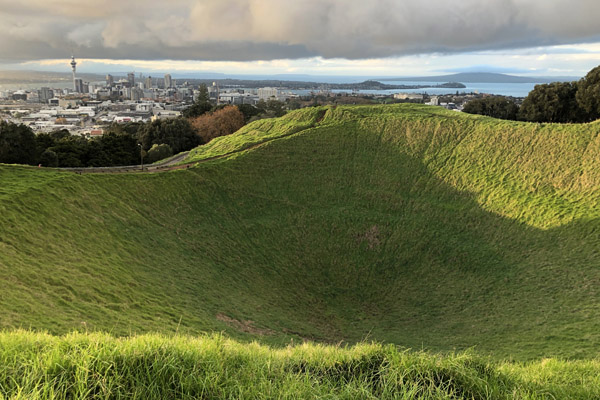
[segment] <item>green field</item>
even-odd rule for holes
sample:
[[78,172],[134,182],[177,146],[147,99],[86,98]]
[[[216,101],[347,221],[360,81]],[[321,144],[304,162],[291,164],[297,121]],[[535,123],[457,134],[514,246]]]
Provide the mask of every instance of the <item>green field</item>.
[[61,335],[74,330],[110,332],[114,336],[150,333],[195,335],[221,331],[242,342],[254,340],[277,347],[306,340],[323,343],[355,343],[366,339],[412,349],[448,353],[474,347],[474,352],[498,360],[534,360],[546,357],[589,359],[599,357],[600,333],[600,123],[577,125],[532,124],[498,120],[416,105],[305,108],[278,119],[256,121],[231,136],[219,138],[191,152],[187,161],[200,162],[190,169],[151,174],[78,174],[19,166],[0,166],[0,328],[9,332],[17,327]]

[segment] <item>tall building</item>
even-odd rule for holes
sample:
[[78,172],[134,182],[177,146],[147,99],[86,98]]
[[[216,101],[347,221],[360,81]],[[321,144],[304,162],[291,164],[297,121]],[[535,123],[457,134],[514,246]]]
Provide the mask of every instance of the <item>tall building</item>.
[[137,101],[144,97],[144,91],[138,87],[131,89],[131,92],[130,96],[131,100]]
[[130,87],[133,87],[135,83],[135,73],[132,72],[127,74],[127,78]]
[[51,89],[47,87],[42,87],[39,92],[39,101],[43,103],[48,103],[48,100],[54,97],[54,91]]
[[164,79],[164,83],[165,89],[167,89],[173,87],[172,82],[172,78],[170,74],[165,74]]
[[[216,97],[216,104],[219,105],[220,103],[220,94],[219,87],[217,82],[213,82],[212,87],[214,89]],[[209,93],[209,98],[210,96],[210,91]]]
[[260,100],[266,100],[273,99],[273,98],[277,99],[279,95],[279,90],[276,88],[268,87],[264,87],[266,88],[259,88],[258,91],[258,96]]
[[79,78],[74,78],[74,91],[77,93],[84,93],[84,84],[83,79]]
[[439,105],[439,97],[437,96],[431,96],[429,103],[426,104],[437,106]]
[[74,87],[74,91],[77,92],[77,87],[75,82],[76,78],[76,67],[77,63],[75,60],[73,54],[72,57],[70,64],[72,69],[73,83]]
[[108,74],[106,76],[106,83],[108,87],[113,87],[114,85],[114,77],[112,75]]
[[152,88],[152,80],[151,76],[148,76],[146,79],[145,85],[146,89],[148,89]]

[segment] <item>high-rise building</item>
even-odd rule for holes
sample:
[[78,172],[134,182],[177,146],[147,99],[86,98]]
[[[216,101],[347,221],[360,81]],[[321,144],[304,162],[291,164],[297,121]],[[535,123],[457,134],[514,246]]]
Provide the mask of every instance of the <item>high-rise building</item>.
[[39,92],[39,101],[43,103],[48,103],[48,100],[54,97],[54,91],[51,89],[47,87],[42,87]]
[[131,91],[132,89],[127,87],[123,87],[119,92],[119,95],[123,97],[124,98],[131,98]]
[[133,87],[135,83],[135,73],[131,72],[133,73],[128,73],[127,78],[130,87]]
[[28,92],[26,98],[28,102],[38,102],[40,101],[39,96],[39,92],[37,91],[30,91],[32,92]]
[[164,83],[165,89],[167,89],[173,87],[172,82],[172,78],[170,74],[166,74],[164,77]]
[[113,87],[114,85],[114,77],[112,75],[108,74],[106,76],[106,82],[108,87]]
[[266,88],[259,88],[257,92],[258,92],[258,96],[260,100],[267,100],[275,98],[276,99],[279,95],[279,90],[276,88],[268,87],[264,87]]
[[144,91],[138,87],[131,89],[131,100],[137,101],[144,97]]
[[74,78],[74,91],[77,93],[84,93],[84,86],[83,79],[79,78]]
[[[216,97],[216,104],[219,105],[220,103],[220,92],[219,87],[217,82],[213,82],[212,87],[214,89]],[[209,98],[210,96],[210,90],[209,92]]]
[[145,85],[146,89],[148,89],[152,88],[152,80],[151,76],[148,76],[146,79]]

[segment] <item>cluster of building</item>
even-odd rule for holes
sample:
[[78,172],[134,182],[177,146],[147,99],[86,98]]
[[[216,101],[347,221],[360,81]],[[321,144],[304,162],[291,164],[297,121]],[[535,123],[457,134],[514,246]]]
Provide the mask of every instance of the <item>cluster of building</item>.
[[[30,126],[36,132],[46,132],[61,129],[67,129],[73,134],[91,136],[100,135],[104,132],[102,126],[112,123],[137,122],[146,122],[158,119],[176,117],[198,97],[200,90],[187,82],[177,83],[169,73],[160,78],[140,75],[137,80],[134,72],[118,79],[108,73],[104,82],[86,82],[75,74],[77,63],[73,56],[70,63],[74,80],[72,88],[54,88],[44,87],[34,90],[0,91],[0,118],[5,120]],[[214,82],[208,89],[210,100],[217,104],[256,104],[260,101],[273,99],[283,101],[294,95],[275,88],[245,89],[231,89],[223,90]]]
[[[13,90],[0,91],[0,100],[16,101],[37,104],[56,105],[64,103],[64,99],[78,99],[86,102],[108,100],[125,102],[129,101],[138,102],[150,101],[172,103],[192,103],[197,97],[200,90],[186,82],[178,86],[174,85],[174,81],[169,74],[165,75],[164,81],[149,76],[136,84],[133,74],[129,74],[128,79],[122,79],[115,81],[113,76],[108,75],[106,84],[83,82],[80,78],[76,78],[74,84],[75,90],[44,87],[34,90]],[[241,89],[219,89],[218,85],[213,84],[208,90],[211,101],[220,104],[248,104],[255,105],[260,101],[275,100],[284,101],[297,95],[277,88]],[[169,82],[172,86],[167,86]]]
[[[111,123],[145,122],[157,119],[178,117],[185,108],[190,106],[200,93],[198,87],[190,84],[186,81],[178,83],[169,73],[160,78],[140,75],[136,78],[135,73],[128,73],[126,77],[115,77],[109,73],[103,82],[87,82],[76,76],[77,61],[72,56],[71,63],[73,83],[72,88],[57,89],[46,87],[34,90],[0,91],[0,118],[17,123],[29,125],[34,131],[44,132],[67,128],[72,134],[81,134],[89,136],[102,135],[104,126]],[[214,82],[208,89],[210,99],[214,104],[255,105],[261,101],[275,100],[283,101],[300,96],[290,91],[284,91],[279,88],[266,87],[257,89],[237,88],[223,90]],[[471,96],[428,96],[416,93],[398,93],[393,95],[394,99],[421,102],[460,111],[463,103]],[[336,95],[326,90],[312,95]],[[354,96],[362,95],[357,92],[352,92]]]
[[[142,101],[192,102],[200,92],[186,81],[179,85],[175,81],[170,74],[165,74],[163,78],[154,78],[150,76],[144,77],[141,73],[137,81],[134,73],[128,73],[126,78],[116,80],[112,75],[108,74],[104,83],[100,84],[92,84],[76,77],[76,60],[72,58],[71,63],[75,93],[90,95],[97,99],[104,98],[117,98],[134,101]],[[293,95],[289,93],[284,93],[276,88],[246,89],[238,89],[220,90],[218,84],[214,83],[208,89],[211,100],[218,104],[255,104],[262,100],[274,99],[282,101]]]
[[90,136],[102,135],[104,131],[103,126],[112,123],[137,122],[145,122],[157,119],[173,118],[182,114],[179,106],[155,102],[136,102],[126,101],[122,102],[102,101],[88,101],[84,104],[79,99],[66,99],[62,98],[47,105],[33,104],[8,104],[0,105],[0,117],[10,122],[25,124],[30,127],[36,132],[48,132],[67,128],[71,134]]

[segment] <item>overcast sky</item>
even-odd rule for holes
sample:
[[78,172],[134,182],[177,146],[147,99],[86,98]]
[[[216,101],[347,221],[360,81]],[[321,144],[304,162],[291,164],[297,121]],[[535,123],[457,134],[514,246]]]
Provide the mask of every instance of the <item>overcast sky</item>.
[[66,60],[73,52],[80,61],[78,70],[82,72],[127,71],[207,71],[246,74],[290,73],[297,74],[394,75],[429,75],[466,70],[482,69],[521,74],[552,75],[582,75],[600,63],[600,0],[217,0],[118,0],[89,1],[85,0],[0,0],[0,66],[4,68],[68,70]]

